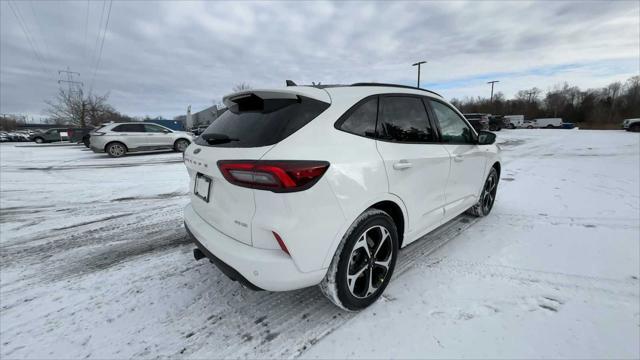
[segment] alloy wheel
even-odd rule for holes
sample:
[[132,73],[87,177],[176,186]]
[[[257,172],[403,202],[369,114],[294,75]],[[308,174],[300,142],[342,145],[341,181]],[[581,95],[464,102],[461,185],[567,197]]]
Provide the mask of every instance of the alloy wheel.
[[350,292],[354,297],[362,299],[373,295],[384,283],[389,273],[389,268],[393,254],[393,246],[389,232],[384,226],[376,225],[363,232],[356,242],[351,252],[347,269],[347,285]]
[[490,211],[494,203],[497,190],[497,178],[496,173],[492,172],[487,179],[487,180],[483,189],[482,198],[481,197],[483,212],[487,215]]
[[119,144],[114,144],[109,147],[109,152],[112,156],[117,157],[124,155],[125,151],[125,147]]
[[177,151],[182,152],[184,152],[189,145],[189,144],[187,141],[183,140],[179,140],[176,145],[176,147]]

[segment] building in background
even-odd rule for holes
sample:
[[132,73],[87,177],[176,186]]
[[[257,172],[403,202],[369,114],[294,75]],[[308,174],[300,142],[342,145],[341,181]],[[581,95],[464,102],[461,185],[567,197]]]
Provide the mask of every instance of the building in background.
[[227,110],[227,108],[220,108],[216,105],[214,105],[205,109],[195,113],[191,113],[191,106],[189,106],[187,110],[186,121],[186,125],[187,129],[191,129],[196,128],[200,126],[206,126],[210,124]]
[[155,124],[161,125],[170,129],[178,131],[184,131],[186,130],[185,126],[185,122],[176,119],[172,120],[166,119],[147,119],[143,121],[145,122],[152,123],[157,123]]

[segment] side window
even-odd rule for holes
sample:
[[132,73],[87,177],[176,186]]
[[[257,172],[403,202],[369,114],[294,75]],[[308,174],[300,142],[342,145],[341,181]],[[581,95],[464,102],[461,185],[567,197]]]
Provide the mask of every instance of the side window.
[[434,132],[430,125],[425,107],[421,99],[416,97],[396,96],[384,96],[380,98],[380,115],[378,125],[378,133],[380,138],[400,142],[435,142],[435,137]]
[[461,143],[472,144],[475,142],[473,133],[465,121],[454,111],[448,106],[436,101],[429,100],[440,126],[441,135],[443,142],[452,143]]
[[378,101],[378,97],[376,96],[360,104],[354,111],[353,110],[338,128],[347,132],[362,136],[373,137],[375,136],[375,132],[377,113]]
[[112,131],[117,132],[144,132],[144,125],[142,124],[123,124],[117,126],[112,129]]
[[145,132],[158,133],[162,133],[165,129],[159,126],[148,124],[144,124],[144,126]]

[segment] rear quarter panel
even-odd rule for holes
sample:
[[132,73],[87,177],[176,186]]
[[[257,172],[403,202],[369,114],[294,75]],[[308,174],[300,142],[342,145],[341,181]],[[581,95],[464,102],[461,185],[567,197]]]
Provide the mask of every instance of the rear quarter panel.
[[[263,158],[273,160],[322,160],[330,162],[330,166],[320,182],[313,187],[301,193],[309,192],[308,198],[316,197],[311,192],[320,193],[319,203],[288,201],[288,206],[300,208],[295,213],[300,219],[300,224],[306,224],[304,231],[298,230],[293,226],[288,227],[291,220],[281,222],[284,228],[291,229],[285,234],[281,234],[288,247],[291,242],[292,257],[302,271],[311,271],[327,267],[345,231],[362,212],[375,203],[377,199],[386,200],[393,197],[388,193],[388,182],[383,162],[376,148],[375,140],[347,133],[334,128],[334,124],[340,116],[362,97],[339,96],[330,107],[317,118],[295,133],[272,148]],[[256,199],[256,217],[254,222],[257,231],[268,223],[259,219],[265,208],[270,205],[269,196],[258,195]]]

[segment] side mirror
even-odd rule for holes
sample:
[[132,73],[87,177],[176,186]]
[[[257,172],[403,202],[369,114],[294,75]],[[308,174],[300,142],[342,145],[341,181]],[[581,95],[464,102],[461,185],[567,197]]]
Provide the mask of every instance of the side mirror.
[[494,143],[495,143],[496,137],[494,133],[486,131],[480,131],[478,134],[478,144],[481,145],[490,145]]

